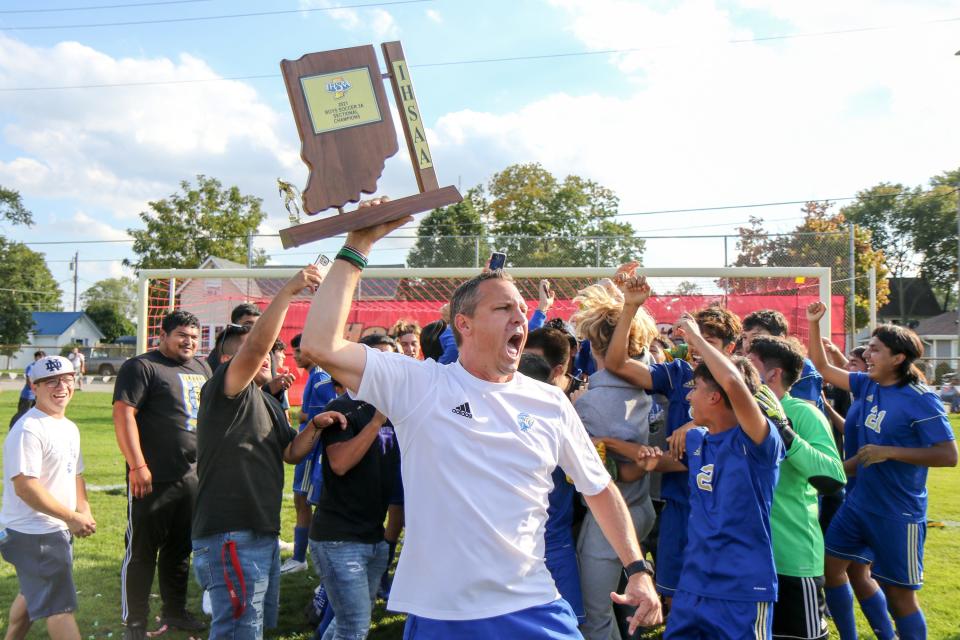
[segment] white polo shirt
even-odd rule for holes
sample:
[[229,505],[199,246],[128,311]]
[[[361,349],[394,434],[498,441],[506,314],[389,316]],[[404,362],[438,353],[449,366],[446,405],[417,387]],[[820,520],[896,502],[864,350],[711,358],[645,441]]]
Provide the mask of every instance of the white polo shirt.
[[472,376],[458,363],[443,365],[367,348],[366,366],[356,397],[377,407],[393,422],[401,449],[406,518],[405,541],[387,608],[441,620],[467,620],[497,616],[552,602],[560,597],[544,561],[544,529],[553,470],[560,465],[582,493],[594,496],[606,487],[611,480],[573,407],[560,390],[517,373],[509,383],[490,383]]
[[68,418],[54,418],[33,407],[15,423],[5,440],[3,457],[4,479],[3,505],[0,514],[0,524],[21,533],[34,534],[51,533],[68,528],[65,522],[34,510],[15,494],[12,478],[20,474],[38,479],[41,485],[61,504],[73,511],[77,506],[76,475],[83,473],[83,463],[80,451],[80,436],[76,425]]

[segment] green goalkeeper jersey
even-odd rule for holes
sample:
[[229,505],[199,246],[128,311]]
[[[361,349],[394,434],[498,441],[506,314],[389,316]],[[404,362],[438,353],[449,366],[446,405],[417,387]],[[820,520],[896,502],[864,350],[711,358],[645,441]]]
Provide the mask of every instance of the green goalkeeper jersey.
[[795,577],[815,577],[824,575],[824,542],[818,519],[818,493],[808,480],[818,476],[831,478],[844,484],[846,477],[826,416],[811,403],[791,397],[788,392],[780,401],[796,435],[780,467],[779,480],[774,493],[770,519],[777,574]]

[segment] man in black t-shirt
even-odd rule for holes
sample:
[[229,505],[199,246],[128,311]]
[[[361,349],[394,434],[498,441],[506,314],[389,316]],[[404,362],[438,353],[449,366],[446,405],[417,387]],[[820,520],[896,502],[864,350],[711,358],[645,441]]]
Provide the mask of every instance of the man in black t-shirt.
[[204,387],[200,399],[197,452],[199,484],[192,523],[194,566],[198,582],[210,595],[213,612],[210,637],[262,638],[263,629],[276,626],[279,600],[279,549],[280,511],[284,479],[284,463],[294,464],[311,452],[323,428],[335,424],[346,427],[346,418],[332,411],[316,415],[299,435],[290,427],[279,401],[260,388],[270,379],[270,354],[292,298],[305,288],[316,288],[321,278],[316,266],[309,266],[287,282],[253,327],[229,326],[218,338],[219,367]]
[[162,606],[161,624],[189,631],[203,630],[206,626],[185,609],[191,546],[189,532],[192,509],[197,487],[196,464],[196,430],[200,390],[210,376],[208,365],[194,358],[199,336],[198,318],[186,311],[174,311],[163,317],[159,348],[126,361],[119,370],[114,389],[113,417],[118,445],[127,463],[128,481],[128,525],[126,533],[126,549],[121,569],[121,601],[123,622],[127,625],[123,638],[144,639],[149,615],[149,596],[156,568],[158,574]]
[[[327,631],[323,636],[363,638],[369,629],[371,612],[381,578],[389,565],[389,543],[385,540],[383,523],[394,495],[399,476],[400,453],[393,427],[382,413],[368,403],[353,400],[345,394],[331,401],[325,409],[346,415],[347,425],[345,430],[329,429],[322,433],[324,452],[322,462],[323,484],[310,531],[310,548],[314,566],[334,606],[335,617],[331,627],[336,626],[335,631]],[[378,343],[373,348],[392,351],[390,344]],[[364,338],[361,342],[369,345],[371,341]]]

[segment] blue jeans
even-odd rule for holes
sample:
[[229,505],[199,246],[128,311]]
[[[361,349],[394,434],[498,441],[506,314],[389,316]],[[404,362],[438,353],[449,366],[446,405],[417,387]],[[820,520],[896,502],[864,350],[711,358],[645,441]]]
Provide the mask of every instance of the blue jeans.
[[369,631],[372,610],[381,577],[387,568],[388,556],[388,544],[384,541],[374,544],[340,541],[320,541],[310,540],[310,549],[314,567],[325,588],[335,614],[334,620],[323,635],[323,640],[363,640]]
[[[210,639],[261,640],[264,628],[277,627],[280,579],[280,556],[277,536],[258,533],[250,530],[243,530],[217,534],[193,540],[193,564],[198,584],[210,593],[213,615],[210,630]],[[225,579],[223,559],[226,561],[226,570],[237,597],[243,600],[245,605],[243,613],[238,618],[234,618],[234,610]],[[233,541],[246,589],[246,596],[242,593],[239,576],[232,562],[229,550],[223,553],[225,544]]]

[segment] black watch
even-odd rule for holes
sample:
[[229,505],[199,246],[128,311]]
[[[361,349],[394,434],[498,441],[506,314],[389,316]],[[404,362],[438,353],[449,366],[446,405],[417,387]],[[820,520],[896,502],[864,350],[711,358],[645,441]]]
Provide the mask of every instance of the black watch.
[[628,579],[632,576],[638,573],[645,573],[653,577],[655,572],[652,563],[644,559],[640,559],[631,563],[624,568],[625,577]]

